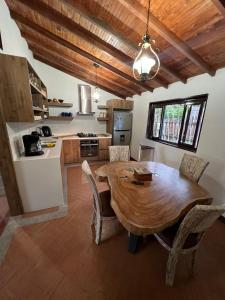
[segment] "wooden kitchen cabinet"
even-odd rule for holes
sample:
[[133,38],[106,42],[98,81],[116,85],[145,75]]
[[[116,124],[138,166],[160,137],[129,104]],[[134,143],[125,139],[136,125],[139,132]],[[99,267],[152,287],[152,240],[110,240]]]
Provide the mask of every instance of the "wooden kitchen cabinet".
[[99,160],[109,160],[109,150],[108,148],[111,144],[111,138],[100,138],[99,141]]
[[131,100],[112,99],[111,100],[107,100],[107,108],[116,109],[129,110],[133,110],[133,106],[134,102]]
[[111,138],[100,138],[99,141],[99,150],[108,150],[108,148],[111,144]]
[[64,162],[66,164],[79,162],[80,160],[80,140],[72,139],[70,140],[64,140],[63,143]]
[[106,150],[99,150],[99,160],[109,160],[109,150],[108,149]]
[[48,109],[44,106],[43,101],[47,99],[47,90],[45,86],[40,79],[35,71],[29,63],[27,59],[23,57],[11,56],[13,55],[0,54],[0,93],[2,100],[2,106],[4,117],[7,122],[33,122],[37,120],[41,120],[48,117]]

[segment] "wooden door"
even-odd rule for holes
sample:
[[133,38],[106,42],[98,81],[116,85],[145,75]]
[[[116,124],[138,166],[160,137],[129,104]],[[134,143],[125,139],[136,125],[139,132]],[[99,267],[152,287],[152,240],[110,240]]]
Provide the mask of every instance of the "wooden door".
[[99,140],[99,150],[108,150],[108,148],[111,144],[111,138],[102,138],[100,139]]
[[72,144],[73,158],[73,162],[76,163],[74,162],[79,162],[80,160],[80,140],[72,140]]
[[108,149],[106,150],[99,150],[99,160],[109,160],[109,150]]
[[64,140],[63,143],[64,162],[66,164],[72,163],[79,162],[80,158],[80,140],[74,140],[70,139],[72,140]]

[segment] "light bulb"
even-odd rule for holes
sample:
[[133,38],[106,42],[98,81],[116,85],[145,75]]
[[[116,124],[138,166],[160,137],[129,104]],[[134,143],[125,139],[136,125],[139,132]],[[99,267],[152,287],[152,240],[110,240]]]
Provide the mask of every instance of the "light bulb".
[[96,87],[95,86],[94,93],[93,97],[95,102],[97,103],[100,97],[99,93],[99,89],[100,88]]
[[155,77],[159,71],[160,63],[158,56],[152,48],[150,42],[150,37],[146,35],[143,38],[143,42],[141,46],[141,49],[136,58],[133,65],[133,72],[135,79],[145,82],[143,81],[149,80]]

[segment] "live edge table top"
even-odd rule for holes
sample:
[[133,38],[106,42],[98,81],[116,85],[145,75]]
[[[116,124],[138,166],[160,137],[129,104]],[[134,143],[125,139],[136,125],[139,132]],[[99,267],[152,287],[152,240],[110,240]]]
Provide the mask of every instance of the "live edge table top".
[[[206,204],[211,203],[212,199],[208,192],[199,185],[180,174],[179,170],[170,167],[162,163],[150,162],[138,162],[130,161],[128,162],[114,162],[103,165],[95,171],[98,178],[108,180],[111,190],[111,205],[122,225],[130,232],[137,235],[142,235],[156,233],[173,224],[183,216],[196,204]],[[133,183],[134,179],[133,170],[134,167],[144,167],[153,173],[153,181],[144,182],[144,185],[137,185]]]

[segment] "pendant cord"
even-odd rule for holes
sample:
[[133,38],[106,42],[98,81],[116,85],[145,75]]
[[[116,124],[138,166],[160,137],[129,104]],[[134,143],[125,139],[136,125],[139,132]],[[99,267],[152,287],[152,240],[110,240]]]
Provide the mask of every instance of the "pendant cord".
[[152,0],[149,0],[148,5],[147,21],[146,28],[146,35],[148,35],[149,31],[149,25],[150,11],[150,3],[151,5],[150,1]]

